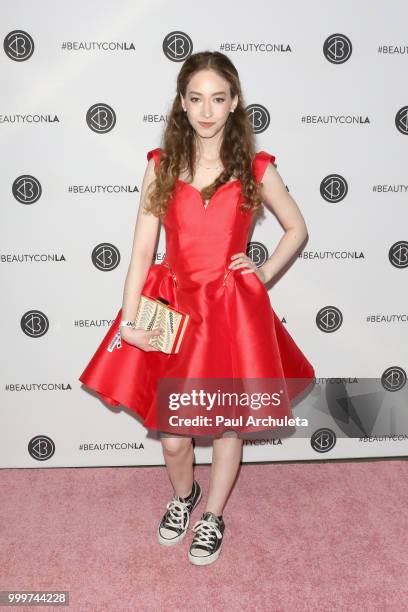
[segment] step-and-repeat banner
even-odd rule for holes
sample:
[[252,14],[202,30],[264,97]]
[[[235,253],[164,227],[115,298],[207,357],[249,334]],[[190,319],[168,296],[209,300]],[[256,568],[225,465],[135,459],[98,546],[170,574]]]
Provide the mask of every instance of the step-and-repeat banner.
[[[160,145],[181,64],[194,51],[219,50],[230,56],[240,74],[246,108],[256,136],[257,148],[275,155],[277,168],[305,217],[310,239],[294,262],[268,291],[273,309],[317,371],[314,388],[293,408],[296,415],[307,415],[315,426],[305,436],[290,430],[285,434],[244,440],[243,461],[303,460],[406,455],[408,450],[407,351],[408,177],[407,4],[401,0],[389,3],[265,2],[208,2],[200,9],[187,2],[80,0],[56,5],[50,0],[34,3],[27,1],[3,4],[0,114],[2,242],[1,257],[3,315],[1,413],[1,467],[35,467],[163,464],[160,440],[129,409],[108,407],[77,380],[119,310],[129,260],[147,151]],[[272,254],[284,231],[269,209],[250,237],[248,251],[259,266]],[[196,463],[211,461],[212,444],[196,439]],[[162,227],[154,263],[160,263],[165,255],[165,235]]]

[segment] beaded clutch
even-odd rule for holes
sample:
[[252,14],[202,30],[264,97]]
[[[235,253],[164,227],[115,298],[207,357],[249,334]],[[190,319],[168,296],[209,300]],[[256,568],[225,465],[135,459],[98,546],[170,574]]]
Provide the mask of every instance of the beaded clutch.
[[189,319],[189,314],[170,306],[168,302],[163,298],[153,299],[141,293],[139,306],[135,320],[135,328],[141,328],[147,330],[151,330],[159,328],[164,329],[163,333],[150,339],[148,344],[166,353],[178,353],[182,342]]
[[[183,339],[190,316],[185,312],[170,306],[168,301],[160,297],[154,299],[141,293],[138,308],[134,323],[135,328],[144,329],[149,331],[159,328],[165,330],[160,335],[152,337],[149,341],[149,345],[165,353],[178,353]],[[118,329],[117,333],[112,340],[107,350],[111,352],[115,347],[120,348],[121,344],[120,330]]]

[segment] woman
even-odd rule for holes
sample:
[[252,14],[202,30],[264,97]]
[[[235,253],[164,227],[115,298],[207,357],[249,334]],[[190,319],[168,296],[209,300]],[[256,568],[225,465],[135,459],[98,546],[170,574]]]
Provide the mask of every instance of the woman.
[[[223,426],[188,430],[170,426],[163,417],[165,409],[156,405],[158,379],[217,378],[224,379],[244,377],[302,379],[302,386],[288,393],[291,399],[315,377],[313,368],[274,313],[264,284],[274,277],[295,255],[307,236],[304,218],[273,164],[274,156],[263,151],[254,153],[253,132],[246,113],[238,73],[229,59],[220,52],[202,52],[190,56],[183,65],[177,78],[177,90],[164,135],[164,147],[150,150],[142,187],[130,263],[125,284],[122,307],[108,333],[80,378],[111,405],[125,405],[144,418],[144,426],[159,430],[165,463],[175,493],[157,529],[158,541],[165,546],[174,545],[183,539],[188,529],[191,514],[201,499],[202,491],[193,474],[193,452],[192,435],[185,435],[185,431],[213,437],[213,458],[208,499],[200,520],[195,523],[188,558],[195,565],[206,565],[216,560],[220,554],[225,526],[222,513],[241,461],[242,441],[237,432],[267,430],[265,426]],[[152,347],[149,341],[161,331],[147,331],[133,327],[141,293],[153,297],[161,296],[191,316],[179,354],[168,355]],[[246,253],[246,246],[252,223],[261,213],[263,202],[269,206],[286,231],[271,257],[259,268]],[[166,260],[160,264],[151,264],[161,219],[166,232]],[[119,350],[110,350],[115,332],[120,334],[123,342]],[[290,415],[290,406],[286,406],[283,413]],[[269,408],[269,414],[279,414],[274,408]]]

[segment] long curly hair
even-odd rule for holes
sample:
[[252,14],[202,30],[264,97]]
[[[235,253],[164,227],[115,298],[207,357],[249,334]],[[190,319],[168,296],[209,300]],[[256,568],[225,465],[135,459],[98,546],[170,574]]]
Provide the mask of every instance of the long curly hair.
[[160,163],[154,181],[148,186],[146,210],[159,217],[164,215],[167,211],[170,197],[174,189],[181,170],[188,170],[188,175],[194,177],[195,173],[194,161],[196,153],[194,131],[182,107],[180,95],[186,96],[187,85],[194,74],[201,70],[211,69],[230,83],[231,98],[238,94],[238,102],[233,113],[230,113],[225,125],[222,143],[220,149],[220,158],[224,167],[223,171],[212,183],[201,190],[201,195],[204,200],[209,200],[220,186],[234,177],[240,180],[242,199],[241,208],[242,212],[252,211],[255,217],[260,216],[262,209],[262,200],[259,186],[254,179],[252,172],[252,162],[255,152],[254,133],[246,112],[238,72],[230,59],[224,53],[205,51],[193,54],[184,62],[177,78],[176,92],[162,140]]

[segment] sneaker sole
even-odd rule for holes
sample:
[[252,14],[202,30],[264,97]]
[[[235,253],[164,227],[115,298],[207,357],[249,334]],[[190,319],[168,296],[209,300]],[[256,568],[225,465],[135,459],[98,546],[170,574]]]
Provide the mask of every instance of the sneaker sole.
[[[185,537],[188,530],[188,524],[186,529],[179,535],[174,538],[170,539],[163,538],[160,533],[160,527],[157,528],[157,535],[158,541],[161,545],[168,546],[172,546],[180,542]],[[191,511],[190,516],[200,502],[202,495],[202,490],[200,489],[199,495]]]
[[208,565],[212,563],[217,560],[220,555],[221,551],[220,547],[215,553],[209,556],[198,557],[190,554],[190,551],[188,554],[189,561],[193,564],[202,566],[204,565]]

